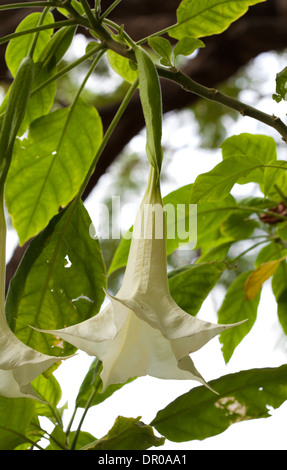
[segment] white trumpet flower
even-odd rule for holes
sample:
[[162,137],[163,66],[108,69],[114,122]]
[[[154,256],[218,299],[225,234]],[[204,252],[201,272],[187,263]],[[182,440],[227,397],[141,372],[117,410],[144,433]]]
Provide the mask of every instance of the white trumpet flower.
[[90,355],[99,357],[103,364],[101,376],[104,389],[111,384],[124,383],[130,378],[148,375],[164,379],[196,380],[208,386],[203,378],[196,369],[189,355],[202,347],[210,340],[223,331],[235,325],[219,325],[200,320],[183,311],[174,301],[169,292],[167,273],[165,221],[158,172],[151,166],[148,185],[135,221],[129,255],[123,282],[116,296],[109,295],[110,303],[97,315],[79,324],[58,330],[43,330],[54,334]]
[[3,193],[0,196],[0,291],[0,395],[11,398],[26,397],[37,399],[41,401],[31,386],[31,382],[39,375],[46,370],[53,364],[60,361],[58,357],[45,355],[29,347],[20,341],[12,332],[7,323],[5,313],[5,279],[6,223],[4,213]]

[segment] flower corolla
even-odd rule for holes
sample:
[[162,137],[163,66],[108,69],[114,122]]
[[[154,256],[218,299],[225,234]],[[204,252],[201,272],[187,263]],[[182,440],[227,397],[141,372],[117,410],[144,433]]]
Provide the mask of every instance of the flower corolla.
[[118,293],[114,296],[108,294],[110,302],[100,313],[81,323],[58,330],[41,330],[54,334],[90,355],[98,357],[104,363],[101,375],[103,383],[103,390],[112,384],[124,383],[130,378],[148,375],[164,379],[195,380],[207,386],[209,386],[195,367],[190,354],[201,348],[210,340],[225,330],[234,326],[214,324],[194,317],[182,310],[175,302],[171,296],[168,285],[167,271],[165,214],[163,209],[158,172],[151,166],[146,190],[135,221],[129,255],[123,281]]

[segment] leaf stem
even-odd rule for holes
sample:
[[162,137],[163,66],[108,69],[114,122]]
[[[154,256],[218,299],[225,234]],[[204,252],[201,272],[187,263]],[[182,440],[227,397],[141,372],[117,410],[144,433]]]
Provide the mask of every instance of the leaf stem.
[[[33,56],[37,43],[40,32],[39,30],[38,32],[36,32],[33,38],[31,46],[28,54],[33,60]],[[45,9],[43,10],[38,22],[37,26],[41,26],[43,24],[44,20],[48,13],[50,9],[50,7],[45,7]]]
[[138,45],[140,45],[146,42],[151,38],[155,37],[160,36],[166,33],[171,29],[177,26],[179,24],[177,23],[174,24],[163,29],[148,36],[144,38],[143,38],[135,43]]
[[100,17],[100,19],[99,17],[100,22],[108,16],[116,7],[121,1],[122,0],[115,0],[105,11]]
[[31,92],[31,96],[32,96],[43,89],[44,88],[49,85],[54,81],[60,78],[67,73],[77,66],[79,65],[87,59],[94,55],[96,53],[103,49],[103,48],[102,44],[99,44],[93,48],[87,53],[82,56],[78,59],[67,66],[47,80],[40,85]]
[[21,31],[18,31],[2,37],[1,39],[0,37],[0,44],[2,44],[11,40],[12,39],[20,37],[27,34],[36,33],[45,30],[54,28],[58,28],[67,26],[80,25],[86,27],[87,27],[87,23],[85,19],[83,18],[76,18],[78,19],[65,20],[52,23],[38,26]]
[[0,6],[0,11],[4,10],[17,9],[26,8],[45,7],[52,7],[56,6],[55,3],[47,1],[38,1],[34,2],[28,2],[9,4],[4,5]]
[[80,0],[81,3],[86,14],[87,18],[89,21],[91,27],[97,29],[98,25],[96,18],[93,14],[93,13],[89,5],[86,0]]
[[[103,50],[95,59],[92,64],[79,89],[71,107],[63,128],[61,133],[56,152],[58,153],[63,141],[63,139],[73,112],[75,108],[76,104],[85,85],[87,81],[104,52]],[[54,263],[58,253],[59,245],[57,245],[54,251],[52,258],[50,262],[50,268],[48,272],[47,278],[43,281],[47,286],[49,282],[51,273],[54,267]],[[37,308],[37,313],[35,317],[35,322],[40,312],[44,301],[45,293],[47,289],[45,287],[42,292]],[[27,339],[27,346],[30,342],[35,329],[31,328],[31,330]],[[51,171],[55,160],[52,161],[48,170],[48,174]],[[70,218],[67,218],[68,222],[70,221]]]
[[117,111],[113,119],[104,136],[100,146],[90,167],[78,193],[74,201],[78,201],[81,197],[91,176],[102,153],[108,141],[116,126],[121,118],[138,86],[138,78],[130,87],[122,102]]
[[90,407],[97,392],[97,389],[96,389],[92,391],[90,396],[88,400],[84,409],[84,411],[81,418],[76,431],[75,434],[74,438],[71,445],[71,450],[75,450],[76,445],[79,435],[81,428],[87,413]]
[[261,241],[253,245],[245,250],[239,255],[231,260],[229,260],[229,262],[231,265],[237,261],[243,256],[257,247],[265,243],[271,242],[269,238],[266,239]]

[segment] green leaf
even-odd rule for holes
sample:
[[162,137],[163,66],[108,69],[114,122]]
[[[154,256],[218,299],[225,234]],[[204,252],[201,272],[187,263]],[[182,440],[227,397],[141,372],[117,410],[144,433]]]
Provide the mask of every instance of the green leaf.
[[[224,141],[221,146],[223,160],[236,156],[241,156],[246,158],[255,157],[262,163],[266,164],[271,161],[277,159],[277,154],[276,143],[273,138],[263,135],[244,133],[232,136]],[[264,183],[264,173],[260,169],[250,173],[236,182],[239,184],[245,184],[249,182],[256,182],[260,184]]]
[[287,67],[286,67],[276,75],[276,94],[273,95],[273,99],[277,102],[279,103],[282,99],[286,101],[286,96],[287,90],[286,86],[287,80]]
[[167,65],[171,65],[171,61],[172,49],[170,42],[166,39],[161,37],[150,37],[148,41],[149,46],[161,57],[165,59]]
[[41,374],[32,382],[32,386],[38,395],[44,402],[35,401],[35,409],[37,416],[44,416],[49,418],[55,425],[57,421],[56,419],[58,410],[56,410],[58,404],[60,400],[62,395],[62,391],[60,386],[56,378],[52,375],[48,378]]
[[127,418],[119,416],[116,420],[112,428],[105,437],[98,440],[92,447],[88,447],[89,450],[145,450],[151,447],[157,447],[164,444],[165,439],[161,437],[156,437],[151,426],[147,425],[140,421],[140,417],[136,418]]
[[67,450],[66,439],[66,435],[62,428],[58,425],[53,429],[53,430],[50,436],[50,445],[45,449],[48,450]]
[[131,64],[130,60],[118,54],[111,50],[108,50],[107,55],[110,65],[115,72],[126,81],[129,83],[134,83],[134,82],[138,77],[138,72]]
[[169,272],[169,286],[171,295],[177,304],[185,311],[194,316],[197,314],[200,309],[203,302],[220,278],[220,277],[226,266],[223,262],[215,262],[201,265],[195,265]]
[[249,6],[259,3],[266,0],[203,0],[199,1],[189,0],[183,0],[180,4],[177,10],[177,25],[168,30],[170,36],[179,39],[185,36],[190,36],[194,38],[203,37],[221,33],[228,28],[230,24],[246,13]]
[[245,211],[238,211],[229,215],[222,224],[220,228],[221,232],[225,237],[229,237],[234,240],[239,240],[248,239],[254,232],[255,228],[259,227],[259,223],[255,220],[248,217],[248,213]]
[[269,167],[265,169],[264,176],[264,192],[265,196],[272,195],[272,190],[274,186],[274,184],[278,184],[279,187],[281,187],[280,181],[281,177],[287,176],[283,173],[285,173],[287,169],[287,162],[285,161],[276,160],[274,161],[269,161]]
[[205,45],[201,40],[190,37],[183,37],[183,38],[179,40],[175,46],[173,51],[174,55],[175,58],[180,55],[189,56],[199,48],[203,48],[206,46]]
[[194,388],[189,392],[179,397],[165,408],[159,412],[151,424],[163,435],[168,439],[175,442],[181,442],[195,440],[202,440],[221,433],[227,429],[233,424],[247,420],[270,417],[269,407],[277,408],[281,406],[287,398],[287,365],[276,368],[254,369],[224,376],[210,382],[211,387],[218,392],[219,396],[202,386]]
[[134,380],[133,378],[128,380],[126,383],[122,384],[111,385],[107,387],[105,391],[102,394],[102,381],[100,377],[100,374],[102,370],[102,366],[101,362],[96,358],[91,365],[87,374],[84,379],[82,383],[76,399],[76,407],[84,408],[89,400],[92,393],[94,393],[94,397],[90,406],[94,406],[102,402],[112,395],[115,392],[121,388],[126,384]]
[[193,203],[197,203],[201,201],[216,201],[221,200],[226,197],[235,184],[243,177],[254,171],[254,170],[262,168],[262,172],[266,165],[262,164],[256,157],[250,157],[247,159],[241,156],[235,156],[222,161],[218,164],[209,172],[199,175],[196,179],[192,189],[191,202]]
[[[12,39],[7,46],[5,58],[8,67],[13,76],[15,76],[22,59],[28,55],[35,33],[32,33]],[[38,59],[53,33],[53,29],[40,31],[34,53],[33,54],[33,59],[36,63]],[[25,17],[23,21],[19,25],[16,30],[16,32],[23,31],[37,26],[41,15],[41,13],[35,12]],[[53,14],[49,12],[44,19],[43,24],[49,24],[54,22]]]
[[76,205],[71,205],[52,219],[47,228],[32,240],[10,285],[6,305],[6,314],[11,328],[22,341],[35,349],[51,355],[68,355],[76,350],[70,345],[61,341],[52,335],[46,335],[32,329],[29,325],[42,329],[55,329],[81,322],[98,313],[105,296],[104,291],[106,284],[105,268],[98,240],[90,237],[89,232],[91,221],[81,201]]
[[[48,114],[54,102],[55,95],[57,90],[57,85],[55,81],[44,88],[30,97],[27,108],[26,113],[19,131],[17,136],[21,136],[25,131],[31,122],[35,120],[45,114]],[[50,78],[53,74],[55,70],[48,71],[42,67],[42,64],[38,62],[39,63],[34,64],[34,77],[32,89],[32,92],[41,84]]]
[[281,244],[276,242],[277,241],[273,241],[263,248],[261,249],[256,258],[255,263],[254,263],[256,268],[257,268],[263,263],[265,263],[273,260],[277,260],[287,255],[287,248],[283,249],[282,245]]
[[248,271],[239,275],[229,288],[222,304],[218,312],[218,322],[222,324],[227,324],[234,323],[246,320],[244,323],[222,333],[219,338],[222,345],[222,352],[226,363],[229,361],[235,349],[238,345],[249,332],[254,324],[256,319],[258,306],[260,298],[260,291],[253,300],[247,300],[245,294],[244,285],[248,277],[252,271]]
[[283,330],[286,336],[287,334],[287,313],[286,315],[287,309],[287,289],[285,289],[281,294],[279,297],[277,302],[278,306],[277,312],[278,316],[278,319]]
[[200,248],[202,255],[212,248],[217,248],[215,246],[224,244],[230,241],[230,237],[223,236],[220,230],[224,222],[233,212],[238,210],[234,198],[230,195],[229,195],[221,201],[211,202],[201,202],[197,204],[197,243],[196,248]]
[[25,435],[35,411],[34,401],[26,398],[17,398],[13,399],[0,396],[0,450],[12,450],[23,443],[27,442]]
[[[75,450],[87,450],[94,445],[94,444],[97,440],[94,436],[87,432],[81,431],[77,437],[77,442],[75,448]],[[72,431],[69,435],[69,441],[71,444],[76,433],[76,431]]]
[[245,179],[244,183],[258,179],[254,175],[255,170],[261,170],[263,179],[265,169],[278,169],[282,172],[284,169],[280,161],[264,163],[257,158],[253,156],[238,155],[227,158],[214,167],[211,171],[202,174],[197,177],[192,187],[191,202],[195,204],[201,201],[218,201],[226,197],[236,183],[242,183],[242,179],[251,174],[253,175],[252,178]]
[[15,142],[13,156],[6,184],[6,203],[21,244],[22,244],[41,231],[58,211],[60,207],[66,206],[78,192],[102,139],[102,126],[100,118],[95,108],[86,104],[80,99],[71,113],[71,108],[60,109],[38,119],[31,124],[27,138]]
[[48,71],[54,68],[62,59],[69,48],[73,40],[77,27],[72,25],[71,27],[65,27],[58,30],[52,37],[42,52],[39,58],[43,65]]
[[[79,14],[83,16],[85,15],[85,11],[82,5],[79,1],[75,0],[71,0],[71,4]],[[69,18],[70,16],[70,12],[64,8],[58,7],[58,11],[65,16]]]

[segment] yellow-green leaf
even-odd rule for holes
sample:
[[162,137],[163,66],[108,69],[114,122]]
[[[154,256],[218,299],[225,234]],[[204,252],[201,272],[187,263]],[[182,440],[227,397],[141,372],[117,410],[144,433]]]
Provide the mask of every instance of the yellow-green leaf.
[[277,260],[275,260],[261,264],[258,268],[251,273],[247,279],[244,285],[245,295],[247,300],[251,300],[254,299],[261,288],[264,282],[270,278],[275,272],[281,261],[287,257],[284,257]]

